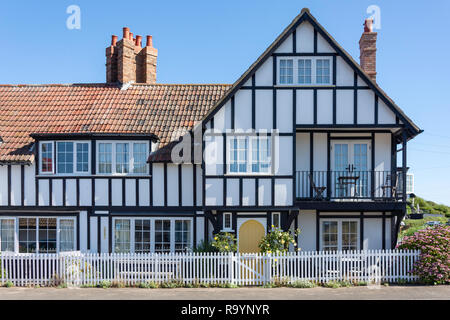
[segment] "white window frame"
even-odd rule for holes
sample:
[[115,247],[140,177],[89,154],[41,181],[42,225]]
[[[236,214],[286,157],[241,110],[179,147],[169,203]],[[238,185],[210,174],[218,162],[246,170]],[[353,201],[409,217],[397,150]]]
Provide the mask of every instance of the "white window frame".
[[323,237],[324,233],[323,228],[323,223],[326,222],[337,222],[338,232],[338,239],[337,250],[340,251],[342,250],[342,222],[356,222],[357,226],[357,229],[356,250],[360,250],[360,236],[361,238],[360,229],[360,220],[355,218],[346,218],[342,219],[332,218],[321,218],[320,221],[320,250],[323,250],[324,246],[324,241]]
[[[61,230],[60,225],[60,220],[72,220],[74,227],[74,239],[73,237],[74,251],[78,250],[77,249],[77,228],[76,217],[70,216],[1,216],[0,220],[14,220],[14,228],[15,232],[14,239],[14,252],[19,254],[19,219],[21,218],[36,219],[36,239],[35,237],[36,245],[36,252],[39,253],[39,226],[38,219],[43,218],[51,218],[56,219],[57,223],[56,234],[56,253],[62,252],[60,250],[60,234]],[[21,254],[26,254],[25,252]]]
[[[136,176],[143,175],[147,175],[149,172],[149,166],[146,162],[146,169],[145,173],[134,173],[134,143],[142,143],[146,145],[146,149],[148,153],[147,156],[150,154],[150,149],[149,141],[145,140],[96,140],[96,169],[97,175],[114,176],[125,176],[132,175]],[[119,143],[129,143],[129,152],[128,173],[116,173],[116,145]],[[99,173],[99,168],[100,164],[99,159],[99,143],[110,143],[112,146],[111,151],[112,153],[111,166],[112,164],[111,173]]]
[[[258,175],[265,176],[272,175],[273,165],[273,145],[272,136],[264,135],[231,135],[227,137],[227,152],[226,159],[227,163],[226,168],[227,170],[226,175]],[[269,140],[269,167],[267,172],[253,171],[253,141],[259,139]],[[246,156],[246,171],[242,172],[232,172],[231,167],[232,163],[231,162],[232,156],[231,152],[232,150],[231,145],[232,141],[237,138],[238,139],[246,139],[247,143]]]
[[[313,86],[333,86],[333,61],[332,57],[328,56],[301,56],[287,57],[279,56],[277,59],[277,86],[304,86],[308,87]],[[311,83],[299,83],[298,70],[299,60],[311,60]],[[317,60],[328,60],[330,68],[329,83],[317,83],[317,68],[316,64]],[[289,84],[281,83],[280,79],[281,77],[281,60],[293,60],[293,83]]]
[[[222,227],[223,225],[222,231],[227,232],[232,232],[233,230],[233,224],[232,213],[226,212],[224,213],[223,214],[223,220]],[[229,216],[230,218],[230,225],[231,226],[227,227],[225,221],[226,223],[226,216]]]
[[[39,144],[39,173],[44,175],[48,175],[53,174],[56,172],[55,166],[56,168],[55,153],[55,145],[54,141],[40,141]],[[42,145],[44,144],[51,144],[52,146],[52,171],[42,171],[42,166],[43,162],[42,161],[43,159],[42,154],[43,156]]]
[[[58,175],[64,176],[83,175],[89,175],[91,171],[90,169],[91,167],[91,144],[89,140],[59,140],[55,141],[55,143],[56,147],[55,148],[56,159],[55,164],[55,170],[54,172]],[[73,172],[71,173],[59,173],[58,170],[58,143],[62,143],[60,142],[66,142],[73,143]],[[77,149],[76,151],[77,144],[88,144],[88,171],[86,172],[77,170],[77,162],[76,164],[77,156]]]
[[189,217],[143,217],[135,216],[131,217],[125,216],[112,217],[112,249],[114,253],[115,245],[115,220],[130,220],[130,253],[135,253],[135,220],[150,220],[150,253],[155,253],[155,220],[170,220],[170,252],[175,252],[175,221],[190,221],[190,228],[189,233],[190,233],[188,246],[192,248],[193,246],[193,218]]

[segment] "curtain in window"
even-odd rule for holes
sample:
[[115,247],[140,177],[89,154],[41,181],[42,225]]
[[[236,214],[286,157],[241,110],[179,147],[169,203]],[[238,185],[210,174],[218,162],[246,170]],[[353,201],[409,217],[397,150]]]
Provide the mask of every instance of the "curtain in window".
[[75,233],[74,220],[72,219],[61,219],[60,222],[60,251],[74,251],[75,249],[74,234]]
[[188,220],[176,220],[175,223],[175,252],[182,252],[188,250],[188,249],[190,245],[190,221]]
[[127,253],[131,251],[130,242],[130,220],[126,219],[116,219],[115,222],[114,236],[115,238],[114,245],[115,243],[114,252],[124,253]]
[[14,244],[15,226],[14,219],[3,219],[1,220],[0,221],[0,231],[1,247],[1,251],[14,251]]
[[111,173],[112,171],[112,144],[110,143],[99,143],[99,173]]
[[116,146],[116,173],[128,173],[129,171],[129,144],[127,143],[117,143]]

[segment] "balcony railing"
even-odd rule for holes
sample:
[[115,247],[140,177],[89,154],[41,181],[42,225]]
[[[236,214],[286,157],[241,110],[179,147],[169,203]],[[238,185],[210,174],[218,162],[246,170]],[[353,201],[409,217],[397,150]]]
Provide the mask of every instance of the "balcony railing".
[[401,172],[399,173],[388,171],[296,171],[296,196],[298,200],[320,200],[343,199],[359,199],[395,201],[402,198],[401,181]]

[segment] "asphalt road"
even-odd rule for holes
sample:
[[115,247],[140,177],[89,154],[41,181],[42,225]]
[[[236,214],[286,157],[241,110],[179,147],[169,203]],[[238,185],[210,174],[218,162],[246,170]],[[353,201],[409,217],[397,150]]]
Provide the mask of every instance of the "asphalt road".
[[192,300],[279,300],[294,300],[298,299],[313,300],[369,300],[373,299],[382,300],[402,300],[429,299],[450,300],[450,286],[379,286],[375,287],[357,287],[333,289],[320,287],[309,289],[279,288],[271,288],[251,287],[227,289],[219,288],[187,288],[163,289],[117,288],[104,289],[96,288],[69,288],[65,289],[51,288],[23,288],[19,287],[7,288],[0,288],[0,300],[119,300]]

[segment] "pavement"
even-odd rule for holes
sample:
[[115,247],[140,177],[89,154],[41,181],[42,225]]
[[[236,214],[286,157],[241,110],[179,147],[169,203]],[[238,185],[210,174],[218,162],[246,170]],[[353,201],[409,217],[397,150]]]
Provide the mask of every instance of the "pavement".
[[419,299],[436,300],[450,300],[450,285],[442,286],[376,286],[341,288],[327,288],[319,287],[307,289],[246,287],[240,288],[185,288],[163,289],[119,288],[102,289],[98,288],[28,288],[19,287],[0,288],[0,300],[415,300]]

